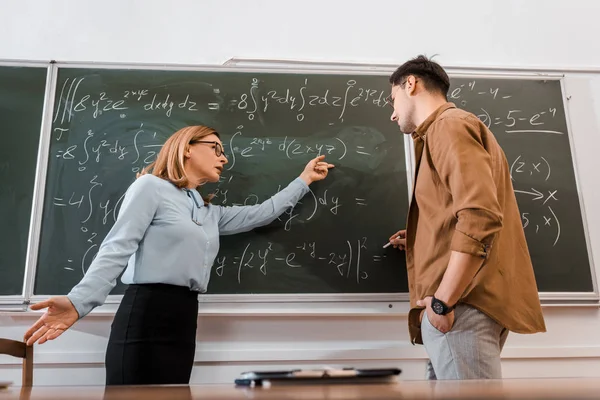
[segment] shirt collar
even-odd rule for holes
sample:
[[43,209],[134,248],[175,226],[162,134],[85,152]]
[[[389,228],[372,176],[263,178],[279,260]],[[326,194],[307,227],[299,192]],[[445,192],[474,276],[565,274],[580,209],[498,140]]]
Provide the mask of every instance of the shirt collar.
[[416,138],[425,139],[427,131],[431,125],[442,113],[451,108],[456,108],[455,104],[451,102],[446,102],[446,103],[437,108],[434,112],[421,123],[412,134],[413,139],[418,139]]
[[203,200],[200,197],[199,193],[195,190],[193,189],[183,188],[183,189],[187,194],[187,196],[191,198],[196,206],[197,208],[201,208],[203,204]]

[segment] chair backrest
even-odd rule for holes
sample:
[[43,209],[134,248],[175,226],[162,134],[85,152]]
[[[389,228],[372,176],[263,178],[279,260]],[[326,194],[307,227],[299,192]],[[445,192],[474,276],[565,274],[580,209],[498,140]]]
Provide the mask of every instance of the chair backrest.
[[24,359],[23,360],[22,377],[22,386],[31,387],[33,382],[33,346],[29,346],[24,342],[7,339],[0,339],[0,354],[4,354]]

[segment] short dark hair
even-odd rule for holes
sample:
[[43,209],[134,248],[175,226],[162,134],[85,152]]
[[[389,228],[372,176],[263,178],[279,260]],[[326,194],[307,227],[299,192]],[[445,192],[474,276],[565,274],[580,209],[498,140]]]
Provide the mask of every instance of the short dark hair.
[[391,75],[389,80],[392,85],[399,85],[403,87],[408,76],[413,75],[419,78],[423,81],[426,90],[430,92],[439,92],[446,98],[450,86],[449,77],[443,68],[437,63],[423,55],[420,55],[406,62],[402,65]]

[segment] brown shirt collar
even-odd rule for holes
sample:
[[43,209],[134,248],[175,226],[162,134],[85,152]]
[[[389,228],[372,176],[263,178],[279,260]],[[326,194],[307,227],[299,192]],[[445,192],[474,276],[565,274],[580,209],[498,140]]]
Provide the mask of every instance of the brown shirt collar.
[[427,117],[425,121],[422,122],[412,134],[413,139],[419,138],[424,139],[427,131],[431,125],[442,113],[451,108],[456,108],[455,104],[450,102],[446,102]]

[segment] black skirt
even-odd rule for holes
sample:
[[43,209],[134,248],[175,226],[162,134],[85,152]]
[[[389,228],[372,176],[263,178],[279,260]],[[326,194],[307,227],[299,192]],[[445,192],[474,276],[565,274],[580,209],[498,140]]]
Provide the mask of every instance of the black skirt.
[[107,385],[189,384],[195,351],[198,310],[198,293],[185,287],[163,284],[133,284],[127,288],[112,324],[105,360]]

